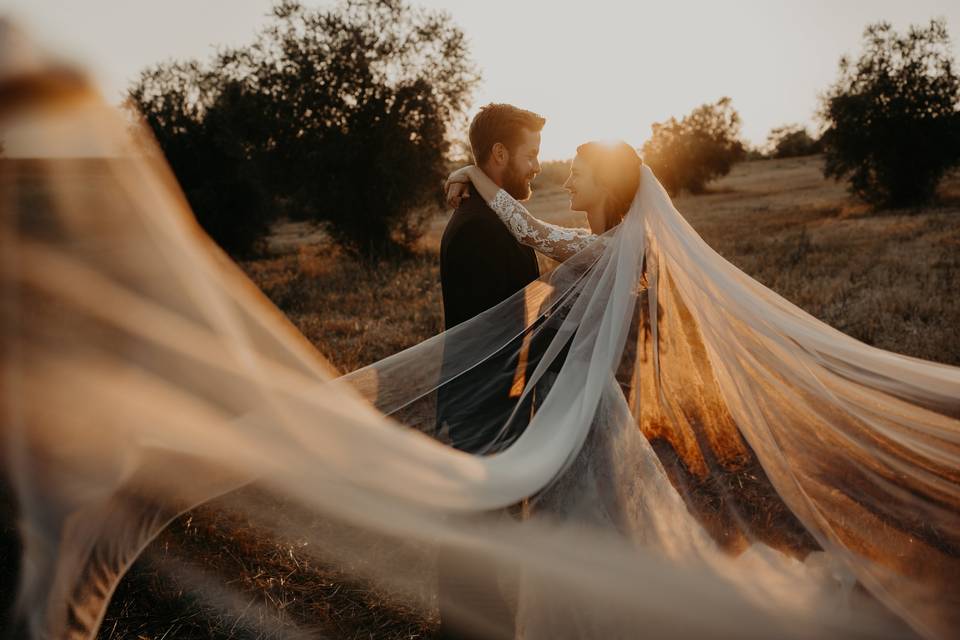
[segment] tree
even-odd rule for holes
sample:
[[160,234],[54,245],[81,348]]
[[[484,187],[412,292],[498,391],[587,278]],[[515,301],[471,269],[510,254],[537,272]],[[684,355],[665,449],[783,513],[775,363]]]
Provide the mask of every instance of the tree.
[[709,181],[727,174],[735,163],[745,156],[745,147],[739,139],[740,119],[729,97],[725,97],[712,104],[703,104],[679,121],[672,117],[666,122],[652,124],[652,136],[643,147],[643,158],[667,189],[673,194],[685,189],[693,193],[701,193]]
[[572,160],[555,160],[542,162],[541,172],[535,177],[535,186],[545,185],[562,186],[567,180],[571,171]]
[[821,152],[821,145],[819,140],[813,138],[804,126],[797,124],[785,125],[772,129],[767,139],[767,146],[770,156],[777,158],[788,158],[815,154]]
[[236,258],[244,258],[258,253],[273,217],[257,166],[257,158],[248,145],[249,131],[265,117],[256,111],[254,96],[247,92],[241,83],[224,81],[192,62],[168,64],[144,71],[129,97],[155,136],[201,226],[223,249]]
[[438,186],[447,172],[448,131],[462,118],[478,77],[468,57],[464,35],[444,13],[415,10],[400,0],[348,0],[332,9],[308,10],[295,1],[276,4],[269,23],[252,45],[220,52],[207,68],[195,62],[160,65],[144,72],[129,94],[153,129],[205,228],[225,230],[223,226],[237,216],[250,221],[250,231],[280,215],[323,222],[329,233],[346,246],[370,256],[383,255],[410,245],[423,229],[422,206],[440,198]]
[[911,26],[906,35],[898,35],[887,22],[869,25],[864,32],[864,51],[855,64],[845,57],[840,60],[840,77],[822,98],[820,116],[827,127],[822,139],[825,153],[824,175],[837,179],[847,179],[852,193],[875,205],[897,207],[919,204],[931,199],[942,176],[960,161],[960,82],[954,70],[948,34],[944,20],[932,20],[926,28]]

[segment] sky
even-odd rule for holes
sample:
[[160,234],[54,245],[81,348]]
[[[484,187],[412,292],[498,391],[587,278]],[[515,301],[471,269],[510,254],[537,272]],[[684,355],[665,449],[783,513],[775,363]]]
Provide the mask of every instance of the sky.
[[[413,0],[413,4],[446,11],[468,36],[471,54],[484,77],[474,96],[473,110],[488,102],[508,102],[540,113],[547,118],[541,149],[541,160],[571,158],[578,143],[594,139],[622,139],[639,147],[650,135],[650,124],[686,114],[698,105],[729,95],[741,116],[743,137],[752,144],[762,144],[773,127],[795,122],[814,128],[819,95],[836,79],[839,57],[860,52],[864,26],[885,19],[899,30],[940,16],[947,20],[955,58],[960,50],[960,4],[957,0],[733,0],[729,1],[667,0],[649,1],[593,0],[572,3],[532,0]],[[218,46],[237,46],[251,41],[273,3],[269,0],[0,0],[0,9],[46,47],[89,68],[109,101],[119,103],[127,87],[143,67],[169,59],[208,58]],[[332,6],[332,2],[305,0],[307,7]]]

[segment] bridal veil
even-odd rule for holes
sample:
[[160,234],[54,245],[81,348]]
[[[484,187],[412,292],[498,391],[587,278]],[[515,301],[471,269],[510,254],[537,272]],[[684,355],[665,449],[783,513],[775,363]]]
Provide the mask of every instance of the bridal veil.
[[[197,226],[170,171],[150,138],[100,98],[83,75],[35,56],[6,27],[0,34],[0,130],[8,157],[0,160],[0,259],[2,263],[2,454],[22,551],[16,605],[17,632],[36,638],[93,638],[115,587],[136,557],[173,518],[201,503],[254,481],[300,510],[392,540],[473,556],[479,552],[541,578],[555,603],[635,636],[674,637],[957,637],[960,620],[960,370],[876,349],[835,331],[744,274],[711,249],[679,214],[649,168],[625,221],[589,247],[502,304],[440,335],[342,378]],[[552,494],[557,500],[590,439],[609,432],[638,436],[592,461],[608,470],[602,495],[615,497],[630,520],[610,529],[549,517],[477,519],[475,515]],[[345,563],[362,580],[430,606],[428,578],[415,567],[378,564],[362,537],[325,539],[320,527],[296,531],[324,561]],[[471,437],[454,443],[445,425],[450,412],[477,423]]]

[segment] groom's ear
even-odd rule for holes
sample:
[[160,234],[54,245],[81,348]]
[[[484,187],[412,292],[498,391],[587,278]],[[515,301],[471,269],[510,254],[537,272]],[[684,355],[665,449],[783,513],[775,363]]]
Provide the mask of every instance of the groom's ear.
[[491,157],[497,166],[506,166],[509,160],[509,151],[503,143],[497,142],[492,146],[491,153]]

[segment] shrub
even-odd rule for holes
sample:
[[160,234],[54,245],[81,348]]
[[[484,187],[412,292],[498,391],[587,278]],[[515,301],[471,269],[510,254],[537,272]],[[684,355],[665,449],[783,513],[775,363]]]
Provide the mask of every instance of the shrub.
[[802,125],[795,124],[782,126],[772,129],[766,141],[770,156],[776,158],[786,158],[812,155],[821,152],[820,140],[813,138]]
[[702,105],[680,120],[672,118],[665,122],[652,124],[653,135],[643,146],[643,158],[667,189],[673,194],[685,189],[693,193],[701,193],[709,181],[727,174],[735,163],[745,157],[745,147],[739,139],[740,119],[729,97],[723,97],[715,103]]
[[767,159],[769,156],[762,148],[752,145],[745,145],[743,160],[751,161]]
[[[129,93],[132,102],[153,130],[202,225],[234,253],[249,251],[252,239],[279,215],[318,221],[345,246],[370,256],[392,253],[413,242],[423,230],[422,206],[441,199],[439,186],[446,175],[447,129],[464,116],[467,100],[478,78],[468,57],[464,36],[446,14],[413,9],[399,0],[348,0],[332,9],[308,10],[296,2],[282,2],[273,8],[271,20],[251,45],[219,53],[207,67],[194,62],[162,64],[144,71]],[[249,229],[235,243],[227,241],[233,224]]]
[[193,63],[173,63],[144,73],[139,84],[131,91],[130,98],[154,134],[201,226],[226,252],[237,258],[246,258],[258,253],[270,221],[270,210],[250,152],[244,145],[245,132],[260,118],[250,94],[239,83],[225,82],[218,86],[209,103],[201,106],[191,101],[202,82],[216,81]]
[[562,186],[566,181],[569,176],[572,160],[555,160],[541,163],[541,173],[536,177],[534,187],[554,185],[555,186]]
[[889,23],[870,24],[864,32],[865,49],[855,64],[845,57],[840,60],[840,78],[823,97],[820,116],[827,126],[823,138],[826,176],[848,180],[851,192],[872,204],[896,207],[920,204],[931,199],[942,176],[960,161],[960,80],[954,71],[949,39],[944,20],[934,20],[925,28],[911,26],[906,35],[896,34]]

